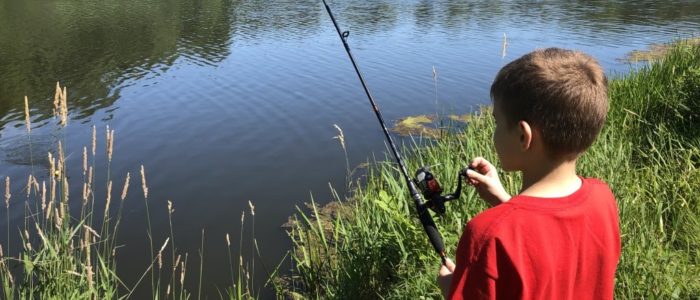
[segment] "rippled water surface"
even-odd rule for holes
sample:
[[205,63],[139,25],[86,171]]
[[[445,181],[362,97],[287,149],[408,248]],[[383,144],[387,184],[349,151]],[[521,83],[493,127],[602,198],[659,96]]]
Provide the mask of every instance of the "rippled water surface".
[[[0,176],[16,178],[13,195],[22,195],[21,182],[31,170],[40,175],[48,168],[44,155],[64,137],[68,142],[69,167],[80,177],[82,145],[88,145],[92,125],[97,125],[101,150],[97,162],[104,162],[104,130],[107,125],[115,130],[116,143],[110,171],[117,187],[128,171],[135,179],[141,164],[145,165],[150,188],[149,201],[156,240],[163,240],[168,230],[166,200],[171,200],[175,208],[173,223],[178,250],[196,256],[203,227],[206,238],[205,282],[212,297],[227,281],[225,234],[230,232],[238,240],[241,211],[248,209],[249,199],[256,205],[255,231],[266,265],[276,265],[290,246],[281,226],[299,205],[312,199],[323,203],[330,198],[329,183],[344,194],[345,160],[333,123],[343,128],[351,168],[385,151],[383,136],[341,44],[320,1],[145,0],[91,1],[0,0]],[[350,30],[349,44],[386,119],[391,122],[409,115],[443,112],[464,114],[489,101],[488,88],[498,69],[507,62],[536,48],[555,46],[582,50],[596,56],[610,75],[623,73],[638,65],[621,60],[630,50],[646,48],[649,44],[698,35],[700,31],[700,1],[334,1],[330,3],[342,28]],[[146,263],[145,208],[138,188],[134,188],[125,203],[125,217],[120,239],[126,246],[118,250],[120,270],[127,282],[134,282]],[[57,80],[68,86],[71,124],[60,130],[51,116],[53,90]],[[23,96],[29,96],[34,127],[30,144],[24,128]],[[11,223],[19,225],[23,219],[23,205],[19,199],[10,208]],[[97,165],[98,190],[104,190],[106,165]],[[5,230],[0,230],[0,241],[5,241]],[[437,72],[437,86],[433,78],[433,67]],[[71,195],[81,195],[77,185]],[[503,53],[504,34],[508,45]]]

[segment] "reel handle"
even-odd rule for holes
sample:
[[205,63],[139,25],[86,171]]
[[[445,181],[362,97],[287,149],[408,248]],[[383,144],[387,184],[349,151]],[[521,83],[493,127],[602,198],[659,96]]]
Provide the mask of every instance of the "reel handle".
[[458,174],[458,181],[456,191],[446,195],[442,195],[442,189],[433,174],[429,170],[429,166],[424,166],[417,171],[414,181],[418,185],[427,201],[422,205],[432,210],[440,216],[444,215],[446,211],[445,202],[458,199],[461,194],[462,186],[462,181],[465,181],[467,169],[474,169],[470,167],[461,170]]

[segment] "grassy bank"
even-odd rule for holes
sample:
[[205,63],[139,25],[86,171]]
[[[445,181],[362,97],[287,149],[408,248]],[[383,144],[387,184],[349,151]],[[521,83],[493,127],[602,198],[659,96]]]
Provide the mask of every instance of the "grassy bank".
[[[610,83],[610,110],[607,123],[596,143],[579,161],[579,175],[602,178],[611,186],[618,200],[622,234],[623,251],[616,278],[616,297],[624,299],[655,298],[690,298],[700,296],[700,281],[695,277],[700,271],[700,196],[696,190],[700,185],[700,93],[700,47],[684,44],[673,48],[663,60],[639,68],[636,72],[614,78]],[[299,213],[291,234],[296,246],[294,254],[295,269],[291,284],[295,295],[310,298],[436,298],[440,296],[434,282],[439,263],[417,220],[404,182],[388,156],[385,161],[375,162],[369,172],[366,184],[356,189],[350,201],[335,203],[337,214],[324,213],[314,205],[310,216]],[[495,124],[487,108],[474,115],[466,130],[417,147],[407,155],[408,170],[414,170],[423,165],[437,165],[433,169],[448,190],[453,189],[458,170],[472,157],[483,156],[492,161],[498,162],[491,139]],[[452,258],[464,223],[487,207],[471,189],[467,189],[460,201],[449,203],[446,216],[437,221]],[[500,174],[511,194],[516,192],[520,179],[517,174]]]

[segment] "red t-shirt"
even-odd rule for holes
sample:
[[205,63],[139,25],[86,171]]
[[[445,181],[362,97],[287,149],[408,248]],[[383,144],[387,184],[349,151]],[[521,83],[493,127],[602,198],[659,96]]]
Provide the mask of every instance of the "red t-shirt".
[[468,222],[457,247],[456,266],[450,289],[451,299],[613,299],[615,272],[621,251],[618,214],[615,198],[606,183],[596,179],[582,179],[582,187],[568,197],[556,198],[540,198],[517,195],[507,202],[484,211]]

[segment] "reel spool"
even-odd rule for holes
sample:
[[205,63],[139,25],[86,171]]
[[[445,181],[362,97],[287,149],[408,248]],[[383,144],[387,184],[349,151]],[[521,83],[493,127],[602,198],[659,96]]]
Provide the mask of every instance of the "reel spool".
[[414,183],[418,186],[427,201],[423,205],[433,211],[441,217],[446,211],[445,202],[458,199],[461,193],[462,182],[466,176],[466,169],[459,172],[457,188],[453,194],[442,195],[443,190],[436,178],[430,171],[429,166],[423,166],[416,171],[414,179]]

